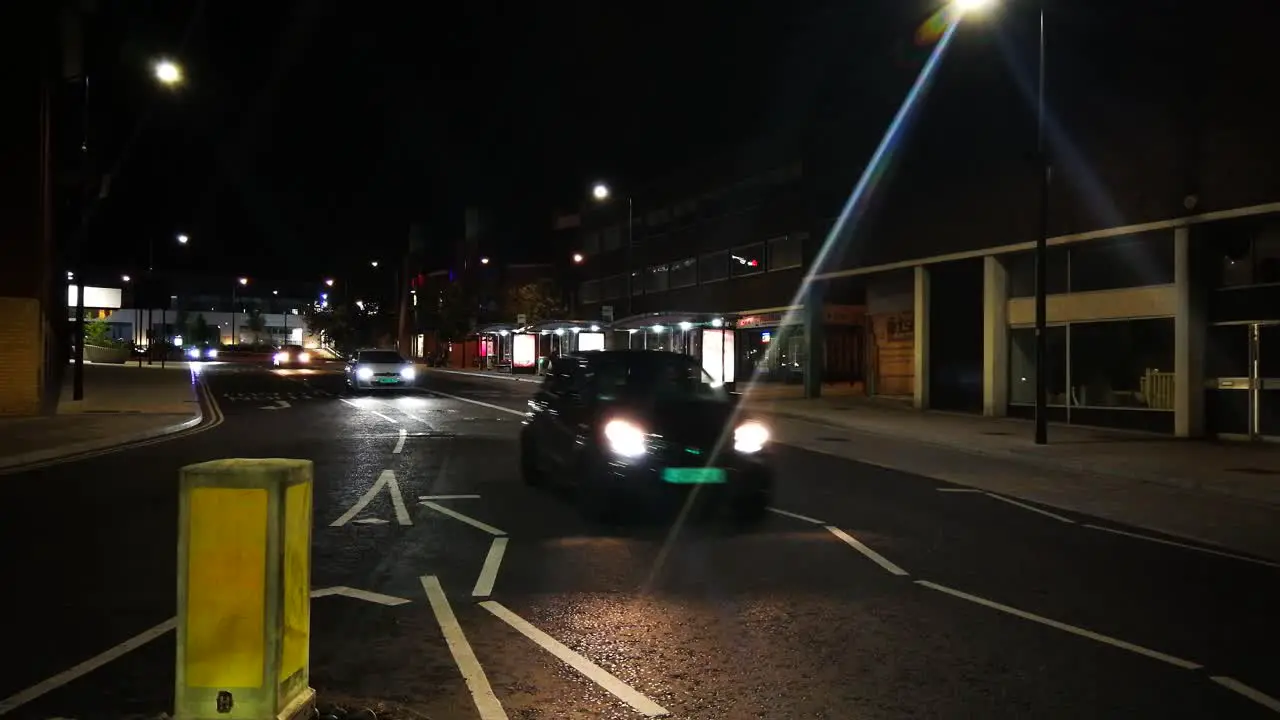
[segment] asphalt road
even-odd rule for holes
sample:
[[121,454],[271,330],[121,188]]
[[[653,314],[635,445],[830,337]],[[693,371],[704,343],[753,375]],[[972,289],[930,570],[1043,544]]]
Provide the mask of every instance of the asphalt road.
[[673,537],[662,521],[601,528],[581,520],[565,492],[524,487],[516,470],[516,436],[529,384],[427,374],[417,392],[349,398],[333,371],[281,371],[214,364],[202,374],[225,421],[191,437],[5,476],[0,518],[6,602],[2,636],[10,659],[0,676],[0,715],[18,718],[111,717],[172,711],[175,640],[165,625],[175,614],[177,470],[188,463],[227,457],[295,457],[315,461],[314,589],[311,673],[321,700],[379,707],[395,718],[631,718],[668,712],[675,718],[1136,718],[1262,718],[1280,715],[1280,568],[1083,527],[1101,521],[1009,502],[923,478],[785,446],[778,449],[778,513],[748,531],[709,521],[690,523]]

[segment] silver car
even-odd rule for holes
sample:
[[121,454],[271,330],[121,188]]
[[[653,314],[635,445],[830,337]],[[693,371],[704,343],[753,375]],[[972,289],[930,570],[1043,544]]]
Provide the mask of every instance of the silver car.
[[390,389],[413,387],[416,379],[414,364],[393,350],[370,349],[357,351],[349,360],[346,367],[346,382],[348,387],[354,390]]

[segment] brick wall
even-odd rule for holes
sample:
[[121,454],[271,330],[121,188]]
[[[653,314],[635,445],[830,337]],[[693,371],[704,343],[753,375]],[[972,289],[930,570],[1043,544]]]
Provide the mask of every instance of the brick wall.
[[0,297],[0,416],[39,414],[41,407],[41,395],[44,347],[43,326],[39,302],[31,298],[14,298]]

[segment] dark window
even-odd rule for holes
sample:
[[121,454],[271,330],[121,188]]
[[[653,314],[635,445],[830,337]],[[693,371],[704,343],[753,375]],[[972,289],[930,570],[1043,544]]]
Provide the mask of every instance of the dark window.
[[1143,320],[1076,323],[1070,326],[1070,365],[1071,405],[1076,406],[1112,408],[1142,408],[1173,411],[1174,377],[1174,321],[1171,317]]
[[[1034,254],[1031,250],[1005,256],[1005,260],[1009,287],[1009,296],[1013,298],[1033,297],[1035,293],[1035,265]],[[1048,247],[1046,272],[1047,276],[1046,291],[1049,295],[1068,292],[1068,252],[1064,246]]]
[[772,239],[768,241],[768,270],[773,271],[800,267],[803,261],[802,244],[801,236],[796,235]]
[[1070,291],[1075,292],[1096,291],[1174,283],[1174,251],[1172,230],[1161,233],[1084,242],[1069,246],[1070,264]]
[[1280,283],[1280,231],[1274,231],[1270,234],[1261,236],[1255,241],[1254,252],[1254,284],[1267,284]]
[[618,225],[612,225],[604,230],[601,242],[602,251],[607,251],[619,249],[623,246],[622,233],[622,228]]
[[729,277],[729,253],[724,251],[706,254],[702,256],[699,263],[700,283],[706,283],[724,280]]
[[687,259],[677,261],[670,264],[669,279],[669,288],[674,289],[691,286],[696,284],[698,279],[697,270],[697,262],[696,258],[685,258]]
[[764,271],[764,259],[765,243],[755,243],[754,244],[735,248],[730,252],[730,268],[732,277],[739,277],[757,274]]
[[[1009,330],[1009,404],[1035,404],[1035,332],[1033,328],[1018,328]],[[1067,404],[1067,328],[1063,326],[1047,327],[1046,342],[1046,369],[1048,404],[1060,406]]]
[[600,298],[600,284],[598,280],[590,280],[583,282],[580,286],[579,299],[582,304],[599,302]]
[[665,264],[648,267],[646,292],[651,293],[665,292],[668,288],[669,274],[669,266]]
[[601,295],[603,300],[612,300],[624,297],[626,292],[626,276],[621,274],[606,277],[601,280]]
[[659,353],[628,353],[616,355],[606,355],[592,362],[590,371],[594,376],[594,386],[599,397],[605,401],[622,397],[656,398],[678,400],[693,399],[728,400],[723,389],[712,384],[711,379],[692,358],[683,355]]
[[644,294],[645,288],[644,279],[644,274],[642,270],[633,270],[630,274],[630,286],[632,296],[638,296]]

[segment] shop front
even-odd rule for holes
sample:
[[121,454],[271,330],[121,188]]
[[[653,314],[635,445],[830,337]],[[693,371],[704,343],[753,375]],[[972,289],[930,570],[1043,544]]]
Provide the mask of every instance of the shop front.
[[[801,385],[804,381],[805,371],[811,362],[801,306],[796,307],[744,314],[737,318],[738,374],[758,382]],[[866,315],[861,306],[826,304],[823,309],[822,335],[823,357],[819,359],[818,369],[823,382],[840,382],[857,383],[863,380],[864,353],[862,330]]]
[[513,368],[523,372],[542,372],[549,358],[572,353],[605,349],[608,327],[596,321],[560,320],[549,320],[516,329],[512,343],[519,343]]
[[667,312],[638,315],[616,321],[613,325],[613,349],[628,349],[678,352],[698,359],[704,369],[716,382],[733,383],[736,379],[736,340],[734,327],[735,317],[721,314]]

